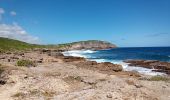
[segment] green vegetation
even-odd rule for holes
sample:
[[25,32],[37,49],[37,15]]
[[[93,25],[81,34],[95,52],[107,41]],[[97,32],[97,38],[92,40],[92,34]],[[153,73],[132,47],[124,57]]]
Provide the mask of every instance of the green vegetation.
[[170,78],[166,76],[162,76],[158,75],[157,76],[147,77],[143,77],[139,78],[139,80],[143,80],[152,81],[170,81]]
[[157,75],[158,76],[154,76],[149,79],[149,81],[166,81],[170,80],[168,77]]
[[22,51],[36,49],[46,48],[55,49],[63,49],[68,48],[75,44],[80,43],[87,44],[85,43],[94,42],[98,42],[107,44],[111,44],[108,42],[98,40],[94,40],[82,41],[69,43],[54,45],[45,45],[31,44],[17,40],[11,39],[0,37],[0,53],[4,52],[13,51]]
[[46,47],[41,45],[30,44],[16,40],[5,38],[0,37],[0,51],[3,52],[7,51],[20,50],[26,50],[36,48],[41,48]]
[[53,45],[45,45],[31,44],[17,40],[11,39],[0,37],[0,54],[2,52],[15,51],[19,51],[30,50],[35,49],[39,48],[37,49],[42,48],[55,48],[56,49],[64,47],[69,46],[69,44],[65,44]]
[[35,62],[28,60],[18,60],[17,62],[17,66],[22,66],[29,67],[33,66],[34,68],[36,66]]

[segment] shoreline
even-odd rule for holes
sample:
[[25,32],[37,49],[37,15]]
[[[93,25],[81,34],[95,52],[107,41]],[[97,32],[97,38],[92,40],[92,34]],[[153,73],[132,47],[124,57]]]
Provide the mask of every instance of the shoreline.
[[[85,50],[69,50],[71,51],[66,51],[62,52],[64,56],[82,57],[90,61],[95,61],[99,63],[106,62],[110,62],[114,64],[118,64],[122,65],[124,71],[136,71],[142,74],[155,76],[158,75],[169,75],[170,73],[170,71],[167,72],[163,70],[162,71],[160,67],[160,69],[155,69],[150,67],[150,64],[147,68],[147,66],[142,67],[144,66],[140,65],[140,62],[137,66],[137,64],[135,65],[130,62],[127,61],[129,60],[117,60],[109,61],[105,59],[94,59],[96,58],[92,59],[91,59],[92,57],[91,56],[89,57],[85,54],[87,53],[89,54],[94,53],[99,51]],[[150,61],[152,64],[152,61],[156,61],[155,60],[136,60],[138,59],[134,60],[136,59],[132,60],[133,61],[146,61],[148,63]],[[168,67],[170,64],[169,62],[168,62],[164,62],[165,64],[169,64]],[[161,61],[157,61],[158,63],[157,63],[159,66],[159,63],[162,63]],[[145,65],[144,63],[143,65]]]
[[[39,51],[33,51],[14,53],[9,53],[1,55],[0,59],[0,63],[2,63],[0,67],[3,72],[1,73],[0,84],[0,99],[5,100],[21,100],[25,99],[29,100],[34,98],[34,100],[38,100],[41,98],[45,99],[64,100],[69,100],[74,98],[84,100],[93,100],[97,98],[99,100],[109,100],[113,99],[128,100],[132,100],[135,98],[138,100],[166,100],[166,98],[170,98],[169,95],[170,90],[169,77],[143,75],[136,72],[122,71],[122,66],[118,65],[106,62],[107,63],[98,63],[94,61],[89,61],[84,58],[80,57],[65,56],[60,52],[49,50],[43,50]],[[20,66],[16,65],[17,61],[22,59],[26,59],[34,62],[37,64],[34,66]],[[164,92],[164,94],[161,93]]]

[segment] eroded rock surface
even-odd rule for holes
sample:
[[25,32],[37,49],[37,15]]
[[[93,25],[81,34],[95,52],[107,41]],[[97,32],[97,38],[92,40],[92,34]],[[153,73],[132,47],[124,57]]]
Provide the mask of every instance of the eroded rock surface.
[[170,63],[168,62],[163,62],[155,60],[127,60],[123,62],[129,63],[130,66],[136,66],[143,67],[151,69],[153,69],[153,71],[162,72],[167,73],[165,74],[170,74]]

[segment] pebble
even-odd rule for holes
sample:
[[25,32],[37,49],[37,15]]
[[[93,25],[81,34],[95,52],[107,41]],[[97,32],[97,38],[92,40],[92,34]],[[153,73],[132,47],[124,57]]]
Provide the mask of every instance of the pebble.
[[109,93],[109,95],[108,93],[106,97],[108,98],[112,98],[112,94]]

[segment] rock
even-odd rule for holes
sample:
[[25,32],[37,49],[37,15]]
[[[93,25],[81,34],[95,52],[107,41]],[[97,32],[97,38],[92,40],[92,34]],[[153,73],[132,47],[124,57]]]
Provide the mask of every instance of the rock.
[[9,62],[12,60],[8,59],[8,63]]
[[98,82],[94,79],[83,79],[82,82],[92,85],[97,83]]
[[91,65],[96,65],[99,64],[95,61],[87,61],[86,64]]
[[127,60],[123,62],[129,63],[129,66],[134,66],[147,68],[151,69],[155,69],[153,71],[159,72],[163,72],[167,74],[170,74],[170,63],[168,62],[163,62],[155,60]]
[[48,56],[56,57],[59,57],[64,56],[61,52],[50,52],[49,51]]
[[22,53],[18,53],[19,56],[23,56],[25,54],[21,52]]
[[143,87],[143,86],[139,84],[135,84],[136,89],[137,88],[139,88]]
[[9,52],[6,52],[7,55],[8,53],[8,55],[13,53]]
[[122,66],[120,65],[109,63],[111,62],[97,63],[96,61],[92,61],[80,60],[75,61],[77,62],[73,62],[71,63],[78,67],[85,68],[91,70],[97,71],[107,74],[105,73],[110,74],[112,74],[114,72],[118,72],[123,70]]
[[43,58],[36,61],[38,63],[42,63],[43,62]]
[[108,98],[112,98],[112,93],[111,95],[110,93],[105,96]]
[[116,72],[122,71],[123,70],[122,66],[117,64],[113,64],[109,62],[102,62],[104,63],[99,63],[99,65],[102,69],[103,67],[103,70],[112,70]]
[[40,52],[40,54],[47,54],[51,52],[51,50],[47,49],[43,49],[39,50]]
[[139,72],[135,71],[128,71],[129,76],[140,77],[141,77],[141,74]]
[[63,59],[63,61],[68,62],[81,61],[85,61],[86,59],[82,57],[78,57],[68,56],[64,56]]
[[10,58],[10,59],[14,59],[18,60],[19,58],[20,57],[13,56],[11,57]]
[[5,59],[5,57],[3,56],[1,57],[0,58],[1,59]]
[[2,85],[6,84],[6,81],[2,80],[0,80],[0,85]]

